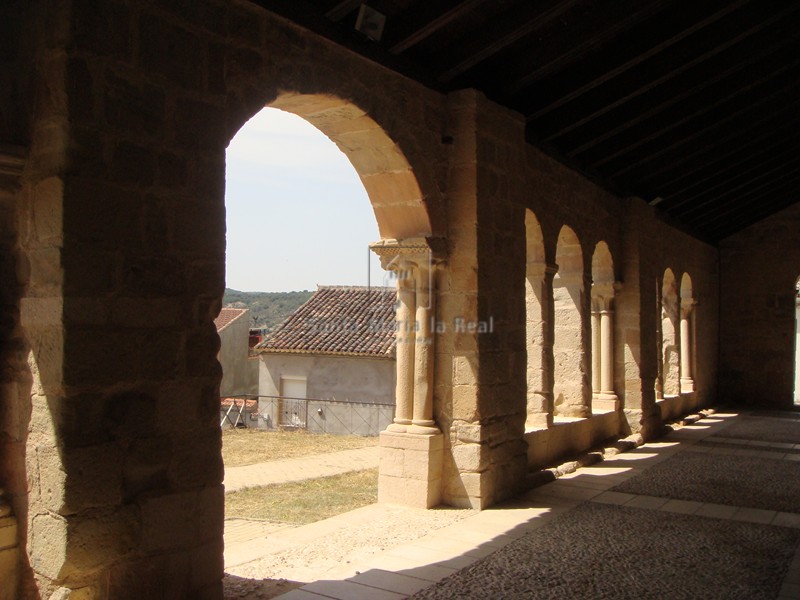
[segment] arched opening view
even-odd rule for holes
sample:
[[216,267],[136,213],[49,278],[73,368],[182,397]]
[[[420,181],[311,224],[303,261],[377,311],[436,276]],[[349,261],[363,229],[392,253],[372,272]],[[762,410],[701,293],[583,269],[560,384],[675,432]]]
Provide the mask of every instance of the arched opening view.
[[585,320],[585,310],[583,253],[577,235],[567,226],[563,226],[559,235],[556,254],[557,271],[553,281],[554,330],[553,352],[554,360],[554,415],[564,417],[588,417],[591,413],[591,389],[589,384],[588,345],[584,337],[589,328]]
[[[271,589],[283,580],[306,581],[313,548],[264,564],[270,544],[253,544],[252,539],[290,534],[291,529],[378,501],[378,434],[392,422],[396,397],[395,289],[384,286],[388,282],[377,258],[370,254],[370,244],[382,239],[401,240],[429,233],[427,221],[410,167],[386,134],[357,107],[329,96],[283,96],[249,120],[231,141],[227,154],[227,262],[224,306],[216,322],[221,344],[219,359],[223,369],[220,412],[226,491],[226,585],[255,586],[256,582],[240,579],[251,576],[253,561],[259,561],[260,592],[287,591],[290,587]],[[394,199],[384,192],[394,190]]]
[[597,244],[592,260],[592,285],[591,296],[592,318],[592,371],[593,409],[617,410],[617,396],[614,390],[614,303],[615,288],[614,283],[613,259],[606,243],[601,241]]

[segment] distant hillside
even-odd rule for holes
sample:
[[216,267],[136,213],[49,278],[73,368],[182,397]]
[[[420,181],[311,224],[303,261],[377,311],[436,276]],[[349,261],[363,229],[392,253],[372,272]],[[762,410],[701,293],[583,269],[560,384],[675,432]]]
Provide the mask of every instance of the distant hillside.
[[250,326],[264,328],[270,331],[282,323],[289,314],[310,298],[313,292],[309,291],[283,292],[244,292],[226,288],[223,299],[223,306],[235,305],[240,308],[249,308],[251,312],[250,319]]

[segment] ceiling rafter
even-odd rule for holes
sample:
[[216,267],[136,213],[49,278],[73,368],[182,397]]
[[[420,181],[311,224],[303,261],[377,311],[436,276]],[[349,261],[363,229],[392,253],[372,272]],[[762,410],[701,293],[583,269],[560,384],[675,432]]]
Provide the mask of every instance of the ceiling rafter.
[[[513,73],[522,69],[521,65],[511,66],[506,73],[510,72],[513,83],[502,88],[502,95],[511,96],[567,64],[573,63],[589,53],[594,48],[614,38],[622,32],[629,30],[632,26],[651,18],[660,12],[668,2],[668,0],[645,2],[642,9],[633,13],[588,39],[581,40],[581,43],[571,48],[557,58],[543,62],[538,68],[532,70],[528,67],[528,73],[524,75],[514,75]],[[743,2],[748,0],[739,0]]]
[[340,21],[351,12],[360,7],[364,0],[342,0],[335,5],[324,14],[329,19],[336,22]]
[[[639,136],[636,142],[631,143],[616,151],[608,153],[601,159],[590,164],[591,168],[597,168],[637,149],[646,144],[675,130],[679,126],[685,124],[718,108],[742,95],[750,92],[762,84],[772,81],[787,71],[800,64],[800,58],[781,68],[768,73],[758,79],[751,81],[746,85],[740,86],[735,92],[720,98],[713,102],[701,105],[702,107],[670,123],[656,131],[644,136]],[[733,114],[738,114],[748,111],[749,107],[744,109]],[[782,89],[777,92],[782,93]]]
[[655,79],[649,81],[644,85],[612,102],[607,104],[581,119],[575,121],[556,133],[556,137],[572,131],[601,116],[629,102],[633,99],[657,87],[696,66],[723,52],[767,27],[779,21],[787,14],[797,10],[798,6],[793,5],[759,24],[753,26],[709,50],[684,63],[679,67],[674,69]]
[[[650,170],[639,179],[644,184],[659,176],[672,181],[681,181],[691,177],[698,171],[720,162],[738,153],[749,144],[756,146],[763,146],[765,142],[777,136],[779,132],[784,133],[791,130],[795,125],[800,126],[800,113],[789,106],[789,110],[768,114],[751,122],[749,126],[735,130],[730,134],[720,138],[718,146],[710,147],[701,147],[691,152],[684,152],[678,157],[666,162],[660,167]],[[700,166],[693,168],[685,165],[692,160],[698,161]],[[713,154],[706,159],[702,157],[709,154]],[[666,177],[666,173],[676,172]],[[661,187],[654,183],[655,187]]]
[[437,3],[429,2],[420,7],[421,14],[416,13],[404,22],[397,25],[397,29],[404,32],[394,41],[390,42],[389,51],[393,54],[399,54],[418,44],[455,20],[483,4],[487,0],[464,0],[451,2],[451,6],[442,12]]
[[[609,175],[612,178],[616,178],[645,163],[649,162],[673,149],[685,146],[697,139],[700,135],[708,133],[745,114],[775,98],[780,97],[785,93],[785,89],[779,89],[751,104],[730,114],[725,117],[712,122],[700,129],[696,130],[693,134],[663,147],[615,171]],[[790,90],[800,85],[800,81],[796,81],[790,86]]]
[[684,208],[673,209],[673,213],[685,216],[689,215],[702,216],[708,212],[712,204],[723,202],[732,195],[736,194],[739,201],[757,192],[765,187],[793,176],[800,172],[800,164],[796,164],[788,170],[786,165],[774,166],[742,182],[725,192],[716,194],[705,200],[699,202],[684,204]]
[[464,40],[456,45],[460,48],[459,57],[439,75],[439,80],[445,82],[451,81],[471,68],[484,61],[563,14],[581,1],[579,0],[546,0],[547,8],[543,9],[541,4],[526,2],[510,12],[503,14],[487,24],[482,34]]
[[773,191],[776,197],[783,197],[784,200],[774,202],[769,205],[765,205],[756,201],[749,203],[750,209],[740,209],[740,215],[732,219],[717,220],[715,225],[707,227],[716,242],[740,230],[788,207],[797,202],[796,195],[792,193],[798,186],[800,180],[794,180]]
[[736,2],[732,2],[707,18],[687,28],[681,30],[668,39],[642,52],[637,53],[633,58],[614,68],[607,69],[586,83],[530,115],[530,119],[537,119],[573,100],[577,99],[589,91],[616,77],[669,48],[693,34],[707,27],[733,11],[748,3],[751,0],[740,0]]
[[[737,148],[733,154],[737,153],[742,155],[738,160],[728,161],[724,160],[728,155],[717,162],[722,163],[722,168],[717,169],[705,176],[691,178],[689,183],[680,188],[670,191],[669,186],[663,186],[665,201],[669,202],[670,198],[680,197],[694,189],[703,187],[710,188],[709,183],[717,179],[723,179],[722,183],[740,174],[753,172],[769,164],[773,157],[772,151],[778,146],[787,145],[788,149],[776,155],[781,156],[785,153],[797,153],[796,149],[800,144],[800,130],[793,130],[795,134],[783,139],[766,136],[764,138],[772,141],[761,145],[755,143],[753,148]],[[702,165],[701,169],[708,169],[712,164]],[[735,173],[731,176],[731,172]]]
[[[734,63],[728,68],[704,80],[698,85],[686,88],[683,92],[669,97],[663,102],[656,104],[651,108],[640,113],[635,117],[621,122],[617,127],[608,129],[602,134],[592,138],[567,152],[567,156],[575,156],[657,115],[682,101],[697,95],[728,77],[738,74],[748,67],[779,51],[785,50],[786,44],[781,40],[760,53],[752,54],[744,61]],[[551,142],[555,136],[548,136],[542,141]],[[800,30],[792,39],[800,39]]]
[[[738,189],[741,183],[756,180],[764,175],[784,169],[796,156],[796,149],[790,148],[781,153],[771,154],[764,158],[748,162],[745,167],[738,170],[733,174],[712,185],[701,187],[690,194],[674,194],[669,196],[670,203],[669,207],[671,211],[679,211],[680,207],[692,202],[700,200],[712,193],[715,198],[720,198]],[[672,198],[677,198],[673,202]]]

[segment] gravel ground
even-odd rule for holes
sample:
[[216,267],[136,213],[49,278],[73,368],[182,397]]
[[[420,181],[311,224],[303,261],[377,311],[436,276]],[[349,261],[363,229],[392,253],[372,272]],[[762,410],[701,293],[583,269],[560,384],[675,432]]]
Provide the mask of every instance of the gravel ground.
[[614,487],[613,491],[695,501],[790,512],[800,512],[800,462],[758,457],[734,456],[694,452],[688,450],[675,455],[648,469],[639,475]]
[[483,599],[554,599],[673,600],[702,598],[706,600],[771,600],[776,597],[800,538],[800,531],[790,529],[594,503],[586,503],[569,512],[566,518],[560,518],[413,596],[416,600]]
[[767,442],[794,443],[800,443],[800,419],[790,418],[739,417],[734,423],[720,431],[717,435],[721,437],[754,440],[759,440]]
[[[404,544],[474,514],[474,511],[445,508],[432,510],[414,509],[396,506],[382,512],[380,522],[368,521],[357,527],[350,526],[339,530],[336,534],[323,537],[313,544],[303,544],[290,548],[283,552],[230,568],[223,581],[226,599],[266,599],[274,597],[306,583],[324,578],[358,563],[371,556],[395,546]],[[291,531],[285,531],[280,535],[291,535]]]

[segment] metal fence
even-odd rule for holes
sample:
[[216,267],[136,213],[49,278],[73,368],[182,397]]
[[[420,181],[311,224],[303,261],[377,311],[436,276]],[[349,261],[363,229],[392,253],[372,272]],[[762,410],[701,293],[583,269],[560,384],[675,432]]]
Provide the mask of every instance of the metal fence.
[[343,434],[369,436],[377,435],[393,421],[394,405],[386,404],[274,396],[243,395],[226,397],[221,405],[221,427],[244,427],[268,430],[304,430],[315,433]]

